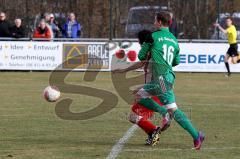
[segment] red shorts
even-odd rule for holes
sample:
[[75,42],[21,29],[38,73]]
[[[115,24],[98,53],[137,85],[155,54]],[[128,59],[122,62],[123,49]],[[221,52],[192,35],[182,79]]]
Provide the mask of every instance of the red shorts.
[[[152,117],[154,113],[155,112],[147,108],[140,104],[136,103],[134,105],[133,103],[132,110],[133,112],[138,115],[144,117],[142,118],[148,119]],[[151,98],[161,106],[163,105],[158,98],[159,97],[154,96]]]

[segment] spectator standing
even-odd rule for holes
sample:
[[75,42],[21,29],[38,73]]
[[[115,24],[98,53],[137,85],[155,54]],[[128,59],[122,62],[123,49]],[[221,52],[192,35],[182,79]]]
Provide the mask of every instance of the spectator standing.
[[58,38],[59,36],[59,34],[60,30],[58,26],[56,25],[55,20],[54,14],[49,14],[49,19],[48,23],[53,33],[54,38]]
[[51,34],[51,30],[47,25],[45,20],[43,18],[40,22],[39,27],[36,28],[34,32],[33,38],[37,38],[48,39],[50,40],[52,36]]
[[172,12],[170,12],[171,20],[169,28],[169,30],[177,39],[178,37],[178,28],[176,20],[175,20]]
[[70,13],[68,19],[68,21],[64,24],[63,28],[62,32],[63,30],[63,37],[68,38],[80,38],[81,34],[81,27],[80,22],[79,24],[76,20],[76,17],[74,13]]
[[6,14],[4,12],[0,12],[0,37],[11,37],[10,31],[11,29],[11,27],[9,23],[6,19]]
[[25,36],[25,29],[22,25],[22,20],[18,18],[14,20],[15,24],[12,28],[11,31],[11,36],[15,38],[24,38]]
[[55,38],[54,37],[54,34],[52,29],[49,23],[50,21],[50,14],[49,13],[45,13],[44,15],[45,23],[46,21],[46,26],[50,29],[51,35],[51,39]]

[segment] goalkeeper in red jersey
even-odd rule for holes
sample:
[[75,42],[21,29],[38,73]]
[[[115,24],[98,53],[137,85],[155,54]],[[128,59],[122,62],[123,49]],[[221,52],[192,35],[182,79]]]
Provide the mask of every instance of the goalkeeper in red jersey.
[[[132,105],[132,111],[129,117],[129,121],[135,124],[136,124],[148,134],[148,137],[146,141],[146,145],[150,145],[154,146],[158,143],[159,139],[159,135],[157,135],[156,140],[158,142],[151,142],[152,135],[159,129],[162,131],[166,130],[170,125],[171,120],[170,122],[169,118],[163,118],[162,120],[162,124],[161,128],[153,124],[149,119],[153,116],[154,113],[155,112],[147,108],[136,102]],[[152,68],[151,63],[149,63],[150,58],[151,60],[151,55],[149,54],[148,60],[147,60],[143,62],[139,62],[127,68],[123,69],[119,69],[112,71],[115,73],[122,73],[144,67],[145,77],[145,83],[147,83],[151,81],[152,75]],[[152,31],[144,30],[143,30],[138,33],[138,37],[140,45],[142,45],[148,39],[145,37],[151,36]],[[155,96],[151,98],[161,106],[162,104],[159,99]],[[137,91],[143,87],[139,87],[138,89],[133,92],[139,92]]]

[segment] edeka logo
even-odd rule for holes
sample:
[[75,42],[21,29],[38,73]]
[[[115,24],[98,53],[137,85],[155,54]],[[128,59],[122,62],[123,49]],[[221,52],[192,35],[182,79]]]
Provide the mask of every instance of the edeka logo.
[[199,55],[193,54],[181,54],[180,57],[180,63],[197,64],[195,63],[200,64],[217,64],[224,63],[224,55],[219,55],[213,54],[214,55],[203,54],[197,54]]
[[63,44],[63,61],[68,61],[63,65],[63,69],[70,69],[74,68],[79,69],[109,69],[109,53],[110,52],[106,51],[105,46],[104,44]]

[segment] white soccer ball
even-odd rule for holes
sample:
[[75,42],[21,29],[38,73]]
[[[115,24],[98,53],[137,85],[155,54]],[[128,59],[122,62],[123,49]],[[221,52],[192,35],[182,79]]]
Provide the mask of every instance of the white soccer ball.
[[49,102],[55,102],[60,98],[60,94],[61,94],[59,90],[56,86],[49,86],[45,88],[43,92],[43,95],[44,99],[48,101]]

